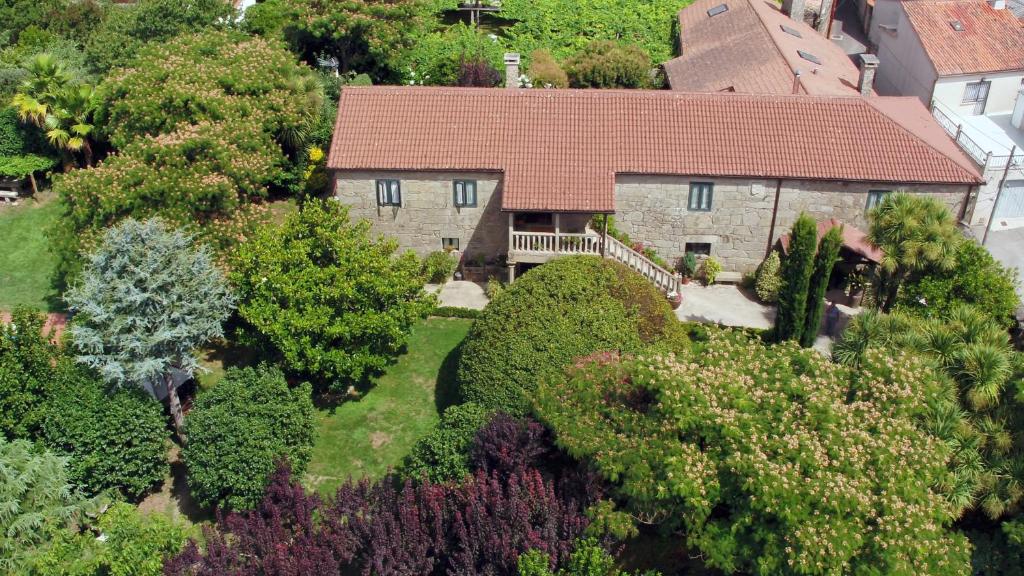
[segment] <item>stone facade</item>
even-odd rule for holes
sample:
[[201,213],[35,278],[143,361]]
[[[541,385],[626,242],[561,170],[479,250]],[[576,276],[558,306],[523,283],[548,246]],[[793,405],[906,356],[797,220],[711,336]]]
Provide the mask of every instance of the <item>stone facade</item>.
[[[339,172],[336,176],[335,199],[349,205],[352,219],[366,219],[372,222],[374,233],[397,238],[403,249],[411,249],[422,256],[442,249],[442,238],[459,238],[459,252],[469,259],[482,254],[487,260],[506,254],[508,246],[508,216],[500,211],[501,201],[501,175],[496,173],[432,172]],[[402,206],[377,206],[376,179],[398,179],[401,183]],[[477,207],[457,207],[453,205],[453,184],[454,180],[475,180],[477,184]]]
[[[799,213],[805,211],[817,220],[834,218],[863,230],[867,230],[866,207],[868,191],[904,189],[936,196],[958,217],[968,190],[967,186],[922,185],[901,187],[885,184],[808,181],[782,181],[774,237],[768,241],[778,180],[762,180],[640,175],[619,175],[616,185],[616,227],[636,240],[652,245],[659,254],[671,262],[685,254],[686,243],[710,243],[712,256],[719,260],[726,271],[752,272],[763,258],[768,247],[789,230]],[[695,182],[710,182],[714,184],[711,210],[706,212],[687,210],[691,179]]]

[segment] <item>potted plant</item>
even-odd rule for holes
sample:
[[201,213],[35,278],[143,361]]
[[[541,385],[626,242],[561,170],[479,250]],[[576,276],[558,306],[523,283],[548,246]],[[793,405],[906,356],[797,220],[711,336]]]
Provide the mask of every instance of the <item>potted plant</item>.
[[853,307],[858,307],[863,299],[864,294],[867,282],[865,275],[859,271],[855,271],[848,276],[847,283],[847,305]]
[[687,252],[679,261],[678,267],[681,277],[682,284],[689,284],[691,280],[696,273],[698,268],[698,264],[696,256],[693,252]]
[[714,283],[718,275],[723,270],[721,265],[714,257],[708,257],[703,261],[702,270],[702,274],[705,286],[708,286]]
[[683,300],[683,296],[681,292],[674,290],[667,293],[667,298],[673,311],[677,309],[681,306]]

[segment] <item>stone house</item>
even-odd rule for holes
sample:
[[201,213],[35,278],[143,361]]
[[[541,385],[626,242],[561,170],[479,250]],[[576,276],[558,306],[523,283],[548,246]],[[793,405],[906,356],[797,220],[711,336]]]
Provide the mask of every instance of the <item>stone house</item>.
[[519,267],[566,254],[601,254],[628,263],[667,290],[673,289],[671,275],[589,224],[594,214],[613,214],[616,227],[673,262],[689,251],[716,257],[729,273],[752,271],[802,210],[819,219],[835,218],[863,229],[866,211],[892,190],[903,189],[940,198],[961,220],[968,215],[980,180],[978,172],[917,99],[685,93],[668,91],[552,90],[402,87],[344,88],[328,163],[334,179],[334,198],[350,206],[352,217],[369,219],[378,233],[398,238],[402,246],[422,254],[444,249],[458,250],[465,260],[484,259],[507,266],[511,278]]

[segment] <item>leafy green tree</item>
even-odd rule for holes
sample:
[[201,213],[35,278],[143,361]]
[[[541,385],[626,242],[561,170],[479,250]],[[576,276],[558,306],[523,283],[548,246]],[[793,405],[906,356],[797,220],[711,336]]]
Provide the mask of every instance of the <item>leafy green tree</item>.
[[38,431],[46,411],[46,403],[52,378],[52,367],[59,353],[57,347],[48,341],[47,335],[43,334],[44,316],[28,308],[21,307],[15,310],[8,324],[0,323],[0,436],[11,438],[32,438]]
[[1015,269],[1004,267],[982,246],[975,242],[965,240],[957,244],[954,255],[955,263],[952,268],[946,269],[931,267],[924,271],[913,275],[904,283],[897,298],[895,309],[929,317],[942,317],[961,304],[970,305],[989,314],[1004,326],[1012,325],[1015,313],[1021,302],[1016,290],[1020,280]]
[[341,390],[383,369],[403,347],[412,325],[430,311],[434,300],[424,293],[419,260],[410,252],[398,255],[397,241],[371,238],[369,221],[350,222],[347,207],[335,201],[311,201],[280,225],[264,227],[239,248],[233,262],[232,278],[240,297],[239,311],[246,339],[280,360],[287,370]]
[[892,310],[902,286],[912,274],[923,272],[930,269],[949,270],[954,267],[956,250],[963,238],[957,229],[954,218],[949,209],[935,198],[898,192],[890,195],[869,213],[870,226],[867,236],[868,240],[884,252],[882,260],[877,269],[876,304],[883,311]]
[[418,440],[403,462],[402,470],[403,476],[413,480],[424,478],[436,483],[460,480],[471,473],[469,458],[473,440],[478,429],[488,421],[492,412],[474,403],[468,402],[463,404],[447,407],[438,425],[424,437]]
[[817,246],[817,227],[813,219],[805,213],[801,213],[792,228],[787,255],[782,261],[780,273],[781,281],[779,292],[777,313],[773,334],[775,341],[799,340],[806,322],[807,299]]
[[835,364],[791,341],[766,347],[759,338],[730,330],[707,328],[707,338],[681,357],[656,356],[622,360],[604,359],[580,364],[561,377],[541,382],[536,395],[537,414],[554,430],[556,442],[575,458],[587,463],[611,484],[616,501],[639,522],[656,525],[665,534],[677,534],[690,551],[699,552],[707,566],[728,573],[773,574],[969,574],[969,547],[963,537],[948,530],[959,511],[950,505],[941,487],[948,485],[950,448],[918,423],[920,418],[950,393],[949,387],[912,356],[870,350],[856,369]]
[[187,234],[169,228],[157,218],[141,222],[129,218],[107,231],[98,249],[90,255],[80,282],[67,292],[66,299],[76,318],[69,331],[80,362],[96,369],[104,380],[116,386],[141,387],[163,385],[167,393],[172,417],[180,438],[185,442],[183,414],[173,378],[174,370],[190,375],[200,368],[195,351],[210,340],[223,334],[222,323],[230,313],[235,301],[224,276],[214,264],[208,249],[203,246],[195,247]]
[[22,84],[12,103],[23,121],[33,123],[43,131],[49,143],[56,149],[69,154],[81,154],[85,166],[91,166],[94,161],[94,129],[93,117],[97,103],[94,89],[91,85],[75,82],[60,63],[48,54],[40,54],[33,59],[28,67],[29,76]]
[[403,80],[417,84],[449,86],[458,85],[461,64],[472,61],[483,62],[487,67],[496,68],[503,64],[503,49],[499,42],[476,28],[461,23],[442,30],[423,35],[402,57]]
[[228,369],[224,379],[211,389],[199,395],[186,421],[190,442],[182,454],[188,470],[189,486],[196,501],[203,506],[225,507],[234,510],[250,509],[260,502],[266,485],[278,462],[286,460],[295,474],[301,474],[310,458],[315,434],[311,390],[308,384],[290,390],[281,370],[262,366],[258,368]]
[[233,3],[220,0],[139,0],[130,4],[118,6],[109,12],[102,22],[90,36],[85,49],[93,65],[103,72],[133,64],[135,56],[149,43],[165,41],[182,34],[197,32],[205,28],[225,27],[233,20],[234,12]]
[[60,14],[66,11],[70,4],[69,0],[0,0],[0,23],[2,23],[2,30],[11,34],[10,41],[17,41],[21,32],[30,27],[44,27],[58,18]]
[[428,0],[297,0],[294,4],[300,14],[285,27],[285,34],[295,49],[310,63],[321,53],[338,58],[341,72],[357,71],[370,74],[375,81],[400,80],[400,58],[403,51],[412,47],[423,33],[431,30],[438,24],[432,11],[433,3]]
[[618,569],[615,558],[593,538],[585,538],[576,542],[572,553],[566,566],[556,571],[551,570],[551,560],[550,555],[535,549],[519,556],[518,563],[518,576],[624,576],[626,573]]
[[825,306],[824,297],[833,268],[838,259],[839,251],[842,245],[842,227],[833,227],[822,238],[818,246],[812,274],[809,283],[804,327],[799,339],[801,346],[806,348],[813,346],[821,325]]
[[499,294],[475,322],[465,342],[459,363],[457,379],[462,399],[517,416],[529,412],[534,389],[539,382],[558,375],[578,358],[597,353],[634,353],[679,336],[682,331],[663,294],[644,278],[624,266],[596,256],[561,258],[529,271]]
[[296,11],[291,0],[264,0],[248,7],[245,11],[241,26],[248,33],[269,38],[283,39],[284,28],[296,15]]
[[926,421],[927,426],[941,435],[955,451],[949,465],[952,471],[951,500],[958,508],[980,508],[989,518],[996,519],[1019,508],[1024,503],[1020,486],[1024,485],[1024,438],[1024,354],[1014,351],[1004,328],[980,310],[961,306],[940,317],[922,318],[906,313],[881,314],[869,311],[854,318],[833,350],[833,356],[845,365],[858,366],[870,350],[909,351],[926,359],[930,367],[952,383],[958,403],[951,407],[936,408]]
[[95,375],[79,366],[71,366],[66,358],[56,368],[50,394],[46,404],[46,415],[41,427],[40,439],[58,455],[67,456],[69,478],[92,494],[113,490],[132,500],[138,500],[168,475],[167,450],[168,433],[162,405],[144,391],[134,388],[109,390]]
[[651,73],[653,66],[648,55],[635,45],[622,45],[612,40],[591,42],[566,62],[565,66],[570,85],[575,88],[646,88],[651,86]]
[[30,442],[23,440],[8,441],[0,436],[0,571],[9,574],[20,574],[54,535],[69,528],[74,521],[95,510],[97,502],[85,499],[69,481],[65,467],[65,460],[49,452],[36,450]]

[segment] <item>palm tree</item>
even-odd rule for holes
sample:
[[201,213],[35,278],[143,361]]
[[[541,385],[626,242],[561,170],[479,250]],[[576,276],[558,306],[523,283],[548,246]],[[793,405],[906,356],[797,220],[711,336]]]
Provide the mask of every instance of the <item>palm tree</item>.
[[884,254],[878,269],[878,282],[876,294],[876,306],[888,312],[894,304],[901,285],[911,274],[933,267],[948,270],[954,266],[956,246],[963,239],[956,228],[954,218],[947,208],[934,198],[898,192],[887,198],[868,215],[871,222],[867,237],[870,243],[882,250]]
[[23,122],[34,124],[44,131],[50,145],[68,154],[81,153],[86,166],[93,165],[93,149],[91,137],[95,127],[92,122],[92,117],[97,105],[95,90],[92,86],[75,82],[60,63],[48,54],[40,54],[33,59],[27,67],[30,75],[22,84],[11,103]]

